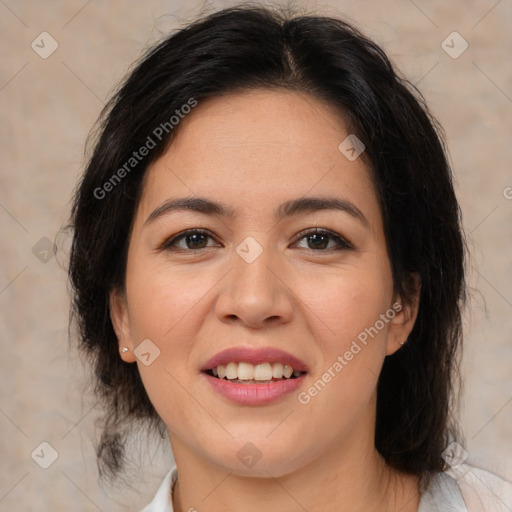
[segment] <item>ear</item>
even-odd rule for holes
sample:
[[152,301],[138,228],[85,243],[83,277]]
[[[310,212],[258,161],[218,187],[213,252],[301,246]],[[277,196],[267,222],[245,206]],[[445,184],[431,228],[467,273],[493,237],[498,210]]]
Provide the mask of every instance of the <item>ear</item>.
[[[109,298],[110,316],[114,330],[117,336],[120,356],[126,363],[132,363],[136,361],[134,354],[134,349],[130,329],[129,316],[126,298],[124,293],[115,290],[110,292]],[[125,346],[129,350],[123,353],[122,350]]]
[[414,326],[417,316],[419,308],[419,303],[421,288],[421,280],[418,274],[411,274],[409,283],[411,299],[406,304],[403,299],[399,298],[395,300],[392,306],[392,310],[395,311],[395,315],[390,322],[386,351],[386,355],[392,355],[406,342],[408,337]]

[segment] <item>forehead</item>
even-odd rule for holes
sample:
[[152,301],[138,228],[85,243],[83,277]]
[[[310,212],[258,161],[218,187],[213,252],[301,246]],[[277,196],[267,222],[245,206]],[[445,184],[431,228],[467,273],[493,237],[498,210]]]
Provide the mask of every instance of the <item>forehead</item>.
[[362,207],[370,217],[377,202],[366,166],[360,158],[350,162],[337,147],[349,134],[341,113],[327,104],[307,94],[283,90],[254,90],[212,98],[201,103],[180,122],[179,128],[167,152],[148,168],[140,208],[146,216],[160,202],[172,197],[197,195],[220,199],[237,210],[260,210],[285,199],[317,194],[322,195],[337,193],[355,202],[372,203]]

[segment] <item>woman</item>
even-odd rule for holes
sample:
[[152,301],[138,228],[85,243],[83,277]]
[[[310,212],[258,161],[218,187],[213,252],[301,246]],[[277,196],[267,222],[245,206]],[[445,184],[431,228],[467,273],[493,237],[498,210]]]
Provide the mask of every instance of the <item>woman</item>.
[[177,465],[167,475],[153,501],[143,511],[377,511],[485,510],[467,476],[472,474],[452,412],[461,338],[461,309],[465,300],[464,241],[458,207],[438,125],[418,92],[397,74],[381,49],[344,21],[321,17],[292,17],[261,8],[240,7],[220,11],[174,34],[147,53],[104,110],[98,139],[75,197],[73,212],[74,235],[70,272],[82,346],[95,366],[96,390],[107,411],[97,457],[102,476],[115,476],[123,470],[125,437],[132,427],[148,426],[168,436]]

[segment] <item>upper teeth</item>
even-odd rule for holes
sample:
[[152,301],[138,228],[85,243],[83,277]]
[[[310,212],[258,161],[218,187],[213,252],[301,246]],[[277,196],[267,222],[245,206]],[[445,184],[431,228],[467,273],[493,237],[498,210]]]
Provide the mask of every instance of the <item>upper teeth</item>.
[[294,370],[291,366],[280,363],[275,363],[271,364],[267,362],[254,365],[246,362],[231,362],[226,365],[219,365],[212,369],[213,374],[221,379],[226,378],[229,380],[246,380],[269,381],[273,378],[279,379],[286,378],[290,378],[293,374],[296,378],[302,373],[298,370]]

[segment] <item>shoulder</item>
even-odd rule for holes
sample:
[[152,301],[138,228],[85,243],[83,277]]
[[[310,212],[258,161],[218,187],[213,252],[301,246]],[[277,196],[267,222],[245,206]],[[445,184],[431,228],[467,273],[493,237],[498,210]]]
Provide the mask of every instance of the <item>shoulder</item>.
[[467,507],[468,512],[510,512],[512,509],[512,480],[509,473],[506,474],[501,470],[486,468],[471,464],[462,463],[459,466],[451,468],[446,472],[457,484],[461,492]]
[[152,501],[140,511],[143,512],[173,512],[172,499],[172,492],[177,479],[177,469],[175,465],[167,474],[157,491]]
[[446,473],[438,473],[431,478],[428,488],[421,494],[418,512],[468,512],[461,490],[455,479]]
[[428,487],[422,494],[418,512],[512,512],[512,483],[503,472],[494,471],[470,464],[463,463],[442,473],[438,473],[432,478]]

